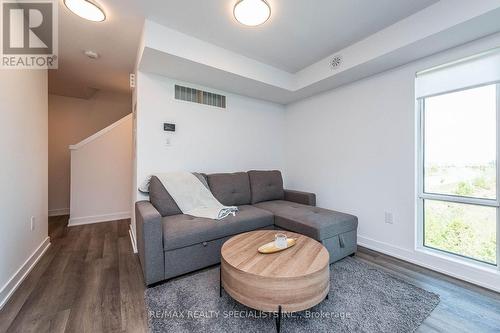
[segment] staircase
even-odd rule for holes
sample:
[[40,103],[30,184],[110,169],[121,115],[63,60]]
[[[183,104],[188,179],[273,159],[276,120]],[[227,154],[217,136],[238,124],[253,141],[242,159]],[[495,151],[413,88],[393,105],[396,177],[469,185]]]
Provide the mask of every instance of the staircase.
[[132,128],[133,124],[132,113],[77,144],[69,147],[71,154],[71,169],[70,212],[69,226],[125,219],[131,217],[132,163]]

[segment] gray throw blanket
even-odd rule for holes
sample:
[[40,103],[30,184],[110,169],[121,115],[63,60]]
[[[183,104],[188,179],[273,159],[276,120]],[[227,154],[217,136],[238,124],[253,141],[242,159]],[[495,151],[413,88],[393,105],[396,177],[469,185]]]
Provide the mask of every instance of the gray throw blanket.
[[207,218],[219,220],[224,218],[231,214],[234,216],[238,209],[236,206],[224,206],[216,199],[208,188],[194,174],[187,172],[171,172],[165,173],[155,174],[172,197],[180,209],[184,214],[191,215],[197,217]]

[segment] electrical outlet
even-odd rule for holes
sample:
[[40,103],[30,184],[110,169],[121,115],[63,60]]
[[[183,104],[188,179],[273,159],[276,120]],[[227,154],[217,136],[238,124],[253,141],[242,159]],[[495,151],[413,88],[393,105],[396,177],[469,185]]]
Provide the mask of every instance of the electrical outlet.
[[393,213],[389,212],[385,212],[385,223],[389,224],[393,224],[394,222],[394,217]]
[[35,230],[36,221],[34,216],[32,216],[30,222],[31,223],[30,226],[30,230],[33,231]]

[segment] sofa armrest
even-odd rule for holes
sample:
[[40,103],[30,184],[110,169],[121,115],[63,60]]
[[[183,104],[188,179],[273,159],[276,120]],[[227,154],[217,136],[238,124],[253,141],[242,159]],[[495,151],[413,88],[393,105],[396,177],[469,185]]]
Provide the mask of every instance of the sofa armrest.
[[316,196],[314,193],[306,192],[291,190],[284,190],[285,194],[285,200],[293,202],[311,206],[315,206],[316,204]]
[[141,264],[143,271],[145,284],[149,285],[164,279],[164,253],[163,246],[162,223],[162,217],[153,205],[148,201],[140,201],[135,204],[136,227],[137,235],[137,247]]

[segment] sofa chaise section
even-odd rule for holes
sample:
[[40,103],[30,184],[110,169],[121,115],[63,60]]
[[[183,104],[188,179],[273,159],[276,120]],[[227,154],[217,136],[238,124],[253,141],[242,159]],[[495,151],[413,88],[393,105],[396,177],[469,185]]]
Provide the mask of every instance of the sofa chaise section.
[[356,216],[317,207],[309,206],[293,202],[281,200],[256,203],[255,206],[273,213],[275,217],[274,223],[277,228],[291,231],[305,235],[323,243],[329,252],[331,263],[339,260],[357,251],[357,240],[356,231],[358,223]]
[[329,251],[331,263],[341,259],[348,255],[355,253],[357,249],[357,231],[358,221],[356,216],[351,215],[327,209],[315,207],[315,195],[311,193],[284,190],[282,177],[280,171],[248,171],[252,195],[252,204],[257,207],[271,212],[275,217],[274,221],[275,227],[305,235],[322,243]]

